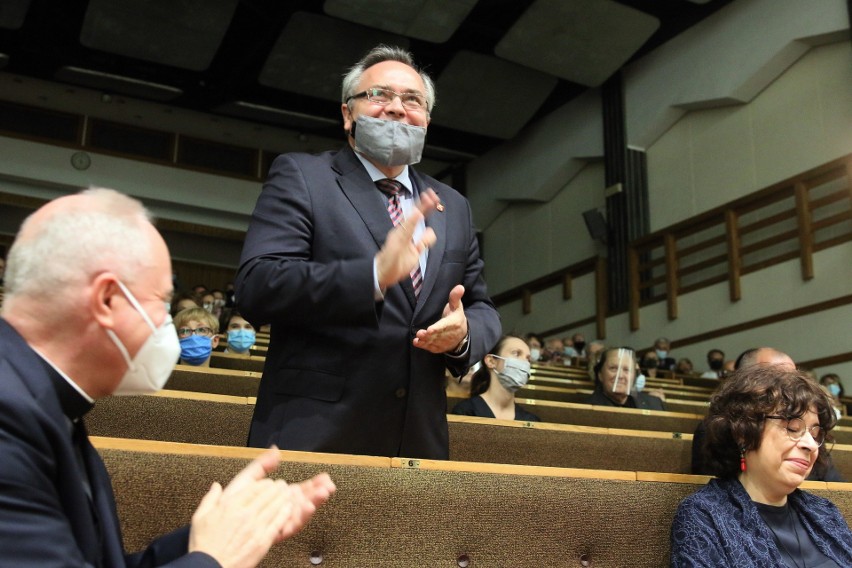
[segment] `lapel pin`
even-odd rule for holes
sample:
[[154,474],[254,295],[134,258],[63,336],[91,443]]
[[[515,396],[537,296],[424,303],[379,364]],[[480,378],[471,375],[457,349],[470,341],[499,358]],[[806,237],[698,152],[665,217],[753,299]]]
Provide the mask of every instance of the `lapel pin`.
[[444,211],[444,207],[443,203],[439,202],[436,207],[436,208],[438,212],[442,212]]

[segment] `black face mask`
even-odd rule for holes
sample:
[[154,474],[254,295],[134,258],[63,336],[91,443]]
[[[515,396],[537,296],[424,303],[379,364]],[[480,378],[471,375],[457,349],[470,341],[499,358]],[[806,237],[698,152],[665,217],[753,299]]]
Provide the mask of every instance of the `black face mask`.
[[581,341],[575,341],[574,344],[574,348],[578,353],[582,352],[586,344],[585,342]]
[[643,365],[645,369],[656,369],[658,366],[658,362],[659,361],[651,359],[653,360],[649,360],[645,361]]
[[722,369],[724,364],[724,361],[720,359],[710,359],[709,361],[709,365],[711,370],[718,371]]

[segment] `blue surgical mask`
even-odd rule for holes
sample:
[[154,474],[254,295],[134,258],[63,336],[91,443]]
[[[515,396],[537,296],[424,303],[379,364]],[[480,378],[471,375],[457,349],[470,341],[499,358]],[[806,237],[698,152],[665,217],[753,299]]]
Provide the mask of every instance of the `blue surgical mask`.
[[241,353],[248,350],[255,344],[256,336],[254,330],[244,329],[235,329],[231,330],[228,330],[228,350]]
[[201,365],[208,360],[212,352],[212,338],[194,334],[180,340],[180,344],[181,350],[180,355],[180,359],[188,364],[197,366]]
[[660,360],[666,359],[669,352],[665,350],[661,350],[657,349],[656,352],[657,355]]
[[644,388],[646,380],[646,377],[642,374],[640,374],[636,377],[635,386],[636,391],[641,392]]
[[840,386],[837,384],[831,384],[828,386],[829,392],[833,395],[831,396],[838,397],[840,394]]

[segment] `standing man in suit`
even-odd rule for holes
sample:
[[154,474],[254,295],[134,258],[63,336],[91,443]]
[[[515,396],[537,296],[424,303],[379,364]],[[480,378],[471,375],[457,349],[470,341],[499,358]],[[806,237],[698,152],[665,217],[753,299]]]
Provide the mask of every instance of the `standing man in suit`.
[[192,525],[163,536],[142,553],[125,556],[110,481],[102,460],[89,442],[82,419],[96,399],[115,393],[138,394],[162,388],[181,350],[167,309],[172,295],[172,274],[167,247],[138,202],[113,191],[100,189],[57,199],[40,208],[23,225],[9,253],[5,300],[0,329],[0,566],[163,567],[251,567],[260,562],[272,544],[296,532],[335,488],[325,473],[296,486],[265,478],[279,463],[278,451],[267,450],[223,488],[215,482],[192,517]]
[[409,167],[419,161],[436,94],[431,79],[416,67],[409,53],[396,47],[377,46],[352,68],[343,80],[341,112],[348,143],[341,150],[317,155],[287,154],[275,159],[252,217],[236,281],[236,300],[241,313],[256,327],[271,323],[271,339],[249,438],[250,446],[277,444],[286,449],[442,459],[449,457],[443,370],[462,376],[471,361],[481,360],[502,334],[498,315],[487,294],[469,202],[450,187]]

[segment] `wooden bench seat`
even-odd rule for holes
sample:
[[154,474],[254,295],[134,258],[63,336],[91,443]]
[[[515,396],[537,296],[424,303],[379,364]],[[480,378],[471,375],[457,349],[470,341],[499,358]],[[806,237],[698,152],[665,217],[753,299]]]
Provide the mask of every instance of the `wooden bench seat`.
[[[669,529],[678,502],[705,484],[707,477],[623,471],[607,471],[306,453],[282,452],[284,463],[275,475],[293,482],[326,470],[338,486],[337,492],[300,534],[274,547],[263,566],[379,567],[418,566],[495,566],[561,568],[568,566],[623,566],[653,568],[669,566]],[[136,551],[157,535],[186,524],[212,481],[228,482],[260,450],[98,438],[92,439],[111,473],[126,547]],[[852,493],[848,484],[807,482],[803,487],[836,503],[847,519],[852,519]]]
[[256,396],[259,386],[261,373],[253,371],[241,371],[229,369],[205,368],[186,365],[176,365],[164,388],[171,390],[178,390],[248,397]]
[[210,364],[210,368],[227,369],[245,371],[252,371],[262,373],[266,358],[264,356],[252,355],[248,356],[231,353],[213,352],[211,356]]

